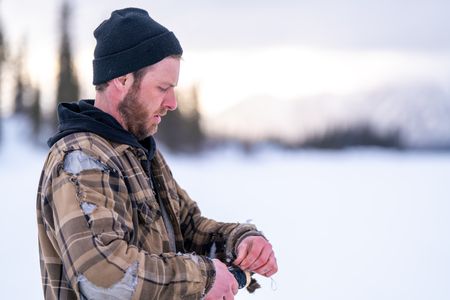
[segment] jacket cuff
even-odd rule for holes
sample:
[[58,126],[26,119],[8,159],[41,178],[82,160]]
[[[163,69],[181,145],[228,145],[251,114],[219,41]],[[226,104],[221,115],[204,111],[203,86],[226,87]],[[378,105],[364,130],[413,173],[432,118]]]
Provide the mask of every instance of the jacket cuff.
[[205,256],[199,256],[200,260],[203,264],[205,268],[202,268],[202,275],[205,279],[205,288],[203,292],[203,297],[210,291],[214,283],[216,276],[216,272],[215,267],[213,261],[209,258]]
[[260,236],[267,240],[267,239],[263,234],[261,231],[253,230],[255,231],[250,231],[243,234],[239,237],[234,246],[234,253],[236,256],[237,252],[237,249],[240,243],[246,238],[250,236]]
[[235,260],[237,256],[236,251],[239,244],[243,239],[249,236],[261,236],[265,238],[262,232],[257,230],[255,225],[251,224],[240,224],[231,232],[226,244],[226,257],[227,263],[231,263]]

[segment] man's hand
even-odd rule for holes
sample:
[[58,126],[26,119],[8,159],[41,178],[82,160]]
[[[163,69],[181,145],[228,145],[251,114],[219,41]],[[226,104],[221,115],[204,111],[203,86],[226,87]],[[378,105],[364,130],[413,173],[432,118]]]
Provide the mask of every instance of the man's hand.
[[214,264],[216,272],[216,276],[212,287],[206,296],[204,300],[215,300],[220,299],[229,300],[233,300],[238,291],[238,283],[234,277],[229,271],[226,265],[218,260],[217,259],[213,259]]
[[241,268],[241,269],[251,271],[264,276],[269,277],[275,274],[278,270],[277,262],[273,251],[272,246],[267,240],[260,236],[250,236],[243,239],[239,244],[237,248],[237,258],[233,263]]

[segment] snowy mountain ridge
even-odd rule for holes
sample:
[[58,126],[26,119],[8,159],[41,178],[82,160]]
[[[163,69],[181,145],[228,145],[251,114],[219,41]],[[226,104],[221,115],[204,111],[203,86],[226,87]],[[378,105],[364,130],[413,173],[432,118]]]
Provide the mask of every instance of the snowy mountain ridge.
[[320,134],[334,128],[348,127],[362,125],[369,125],[375,130],[382,132],[398,131],[405,145],[411,147],[444,147],[450,145],[450,94],[437,86],[418,85],[417,86],[389,87],[361,94],[346,96],[325,95],[299,98],[286,101],[267,96],[253,97],[244,101],[212,119],[208,119],[208,130],[213,133],[217,133],[229,136],[233,135],[257,141],[262,139],[276,137],[288,141],[299,141],[315,134]]

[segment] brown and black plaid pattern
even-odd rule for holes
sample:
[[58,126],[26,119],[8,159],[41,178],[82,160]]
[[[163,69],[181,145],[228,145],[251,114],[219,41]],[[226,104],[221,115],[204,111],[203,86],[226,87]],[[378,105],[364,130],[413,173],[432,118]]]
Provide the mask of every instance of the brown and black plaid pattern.
[[[149,163],[143,150],[122,144],[114,144],[92,133],[75,133],[60,140],[51,149],[44,166],[39,185],[37,200],[37,214],[42,282],[45,299],[82,299],[79,282],[81,277],[86,278],[97,287],[104,288],[112,286],[123,278],[126,271],[134,264],[139,264],[135,276],[133,299],[200,299],[213,283],[215,271],[212,263],[206,256],[213,242],[219,245],[218,252],[222,251],[223,257],[233,255],[233,249],[241,236],[258,233],[253,225],[221,223],[202,217],[196,203],[178,186],[161,154],[157,153],[151,164],[159,195],[165,204],[174,228],[178,253],[169,252],[169,241],[156,196],[149,183],[149,177],[144,166]],[[66,154],[75,150],[80,150],[102,164],[104,168],[83,170],[78,174],[68,173],[63,166]],[[86,211],[82,205],[89,205],[94,210]]]

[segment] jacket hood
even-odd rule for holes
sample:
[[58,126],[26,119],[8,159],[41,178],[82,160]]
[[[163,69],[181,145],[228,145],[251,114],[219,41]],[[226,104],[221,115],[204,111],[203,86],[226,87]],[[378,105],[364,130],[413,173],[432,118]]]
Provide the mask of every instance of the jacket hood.
[[156,150],[156,146],[154,138],[150,136],[140,141],[132,134],[123,128],[117,120],[107,113],[99,109],[94,106],[94,100],[81,100],[77,102],[59,104],[57,112],[59,121],[58,132],[47,141],[48,146],[51,147],[58,141],[68,135],[78,132],[91,132],[111,141],[141,148],[147,151],[150,160],[153,157]]

